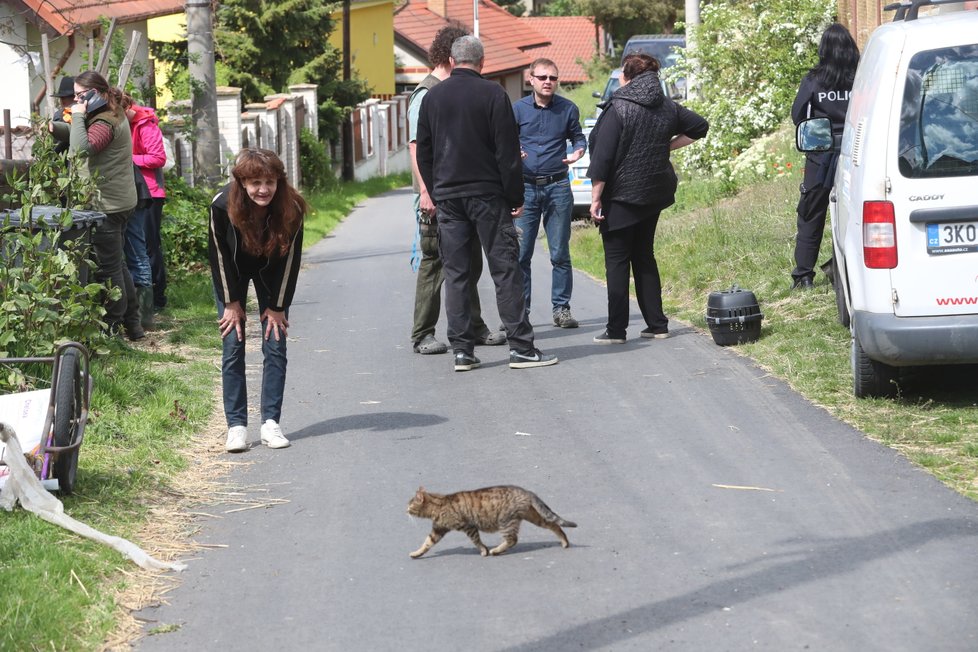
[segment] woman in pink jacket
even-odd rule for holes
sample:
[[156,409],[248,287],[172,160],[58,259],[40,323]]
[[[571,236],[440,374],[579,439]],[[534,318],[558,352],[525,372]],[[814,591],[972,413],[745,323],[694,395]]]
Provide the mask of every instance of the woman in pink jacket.
[[124,106],[130,124],[133,144],[133,161],[138,175],[136,179],[139,203],[127,225],[125,251],[128,265],[139,298],[140,312],[144,328],[151,328],[153,324],[153,311],[165,305],[166,276],[161,241],[162,208],[165,198],[163,170],[166,160],[163,138],[154,109],[136,104],[130,97],[126,96]]

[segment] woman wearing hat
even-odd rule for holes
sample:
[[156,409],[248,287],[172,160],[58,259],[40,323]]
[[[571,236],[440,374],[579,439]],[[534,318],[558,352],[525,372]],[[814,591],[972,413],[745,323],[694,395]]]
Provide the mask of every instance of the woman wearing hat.
[[[61,111],[52,116],[53,121],[70,124],[71,120],[71,107],[74,103],[74,77],[61,77],[57,90],[52,95],[60,100]],[[68,142],[59,140],[54,147],[57,154],[62,154],[68,150]]]

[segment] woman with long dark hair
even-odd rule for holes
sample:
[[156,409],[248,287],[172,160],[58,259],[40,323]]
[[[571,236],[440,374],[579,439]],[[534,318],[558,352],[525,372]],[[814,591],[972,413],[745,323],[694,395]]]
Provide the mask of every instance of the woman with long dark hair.
[[[858,47],[847,29],[839,23],[833,23],[823,33],[818,50],[819,62],[804,76],[792,108],[792,119],[796,125],[807,118],[826,117],[830,119],[834,135],[841,135],[843,129],[855,72],[859,59]],[[797,232],[794,256],[795,266],[792,272],[793,289],[810,289],[814,287],[815,266],[822,240],[830,192],[833,184],[838,152],[807,153],[805,170],[797,210]]]
[[668,320],[663,311],[660,276],[654,254],[654,241],[657,223],[662,210],[673,204],[678,179],[670,161],[670,152],[705,136],[710,126],[704,118],[665,96],[659,76],[659,61],[645,54],[632,54],[624,59],[621,86],[606,104],[590,136],[591,159],[588,174],[592,181],[592,200],[590,214],[599,227],[604,248],[608,301],[607,329],[593,340],[599,344],[624,344],[629,320],[629,276],[634,276],[637,299],[646,327],[641,333],[641,338],[660,339],[668,337]]
[[244,149],[239,153],[232,171],[233,180],[218,193],[211,205],[209,228],[209,259],[217,303],[218,325],[223,341],[222,378],[224,408],[228,426],[226,450],[236,453],[247,449],[247,397],[245,373],[245,305],[250,283],[254,285],[262,331],[263,370],[261,392],[261,442],[272,448],[288,447],[289,443],[280,426],[287,362],[288,310],[293,298],[300,265],[304,215],[308,206],[299,193],[287,181],[283,162],[273,151],[261,149]]
[[111,332],[116,333],[123,329],[130,340],[141,339],[146,336],[140,322],[138,300],[133,282],[124,260],[125,230],[138,200],[133,175],[131,134],[128,120],[122,107],[122,93],[109,85],[97,71],[85,71],[74,78],[75,103],[71,107],[71,123],[52,122],[52,132],[57,139],[68,141],[70,151],[87,152],[87,165],[81,170],[97,179],[97,191],[91,208],[106,214],[106,218],[93,230],[91,241],[96,264],[95,276],[98,281],[120,288],[121,296],[116,300],[106,300],[106,320]]

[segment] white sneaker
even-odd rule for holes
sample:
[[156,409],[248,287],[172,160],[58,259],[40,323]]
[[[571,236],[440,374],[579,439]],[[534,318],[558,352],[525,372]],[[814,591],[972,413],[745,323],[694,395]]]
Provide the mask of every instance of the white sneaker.
[[247,438],[247,428],[244,426],[234,426],[228,429],[226,444],[226,451],[231,452],[241,452],[248,449]]
[[290,443],[284,435],[280,426],[276,421],[269,419],[261,427],[261,442],[268,447],[276,449],[289,447]]

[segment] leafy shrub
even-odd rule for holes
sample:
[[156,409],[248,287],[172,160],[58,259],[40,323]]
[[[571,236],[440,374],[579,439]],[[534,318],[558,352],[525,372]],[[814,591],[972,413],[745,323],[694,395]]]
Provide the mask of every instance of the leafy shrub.
[[200,272],[207,264],[207,246],[209,207],[215,191],[209,189],[192,187],[181,177],[171,172],[166,174],[165,185],[167,197],[164,206],[164,218],[161,229],[167,273],[177,279],[189,273]]
[[300,133],[299,150],[303,190],[310,191],[328,190],[335,188],[337,181],[332,169],[331,159],[325,144],[316,138],[310,130],[303,128]]
[[835,0],[754,0],[738,2],[728,0],[703,5],[700,24],[694,30],[695,47],[684,50],[677,65],[670,69],[668,77],[693,76],[699,93],[686,104],[709,120],[710,131],[707,137],[684,149],[681,160],[685,166],[706,169],[729,176],[732,160],[750,145],[752,140],[775,130],[789,114],[794,97],[803,76],[817,61],[817,47],[823,30],[831,21],[836,9]]
[[[59,342],[75,340],[94,348],[102,337],[104,311],[102,301],[106,288],[100,283],[82,283],[82,271],[87,267],[92,268],[86,238],[64,239],[62,228],[72,227],[72,208],[85,209],[93,192],[93,180],[79,175],[86,163],[82,157],[71,154],[63,158],[54,151],[54,143],[45,121],[38,120],[33,123],[34,138],[33,159],[27,176],[12,174],[6,179],[12,191],[4,196],[4,201],[21,208],[15,215],[5,214],[0,221],[0,357],[35,357],[52,355]],[[30,378],[22,367],[5,367],[0,374],[0,392],[21,391],[33,387],[44,372],[33,370],[39,376]],[[43,221],[32,222],[34,206],[63,206],[69,207],[63,208],[51,227]],[[117,297],[119,292],[117,288],[110,291]]]

